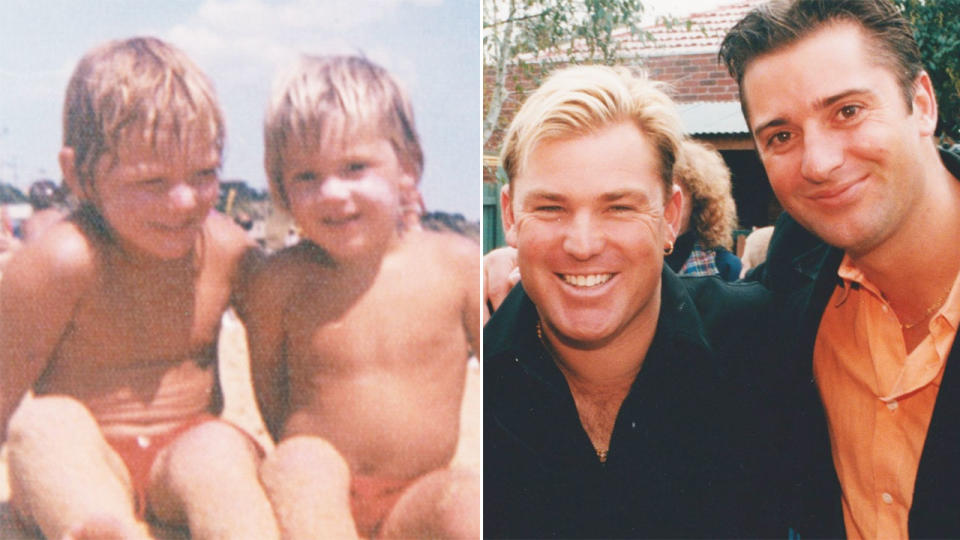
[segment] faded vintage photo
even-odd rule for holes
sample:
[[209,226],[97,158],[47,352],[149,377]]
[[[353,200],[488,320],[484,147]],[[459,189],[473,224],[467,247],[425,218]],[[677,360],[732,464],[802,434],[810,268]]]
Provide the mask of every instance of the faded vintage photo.
[[481,376],[480,371],[481,275],[479,155],[480,77],[480,7],[451,2],[198,1],[71,6],[50,2],[4,5],[0,33],[0,363],[0,535],[4,538],[219,538],[480,537],[482,507]]

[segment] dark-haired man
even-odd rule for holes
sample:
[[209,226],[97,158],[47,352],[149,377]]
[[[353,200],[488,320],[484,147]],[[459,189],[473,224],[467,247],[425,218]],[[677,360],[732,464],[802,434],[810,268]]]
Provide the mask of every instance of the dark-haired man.
[[[942,537],[960,534],[960,514],[946,502],[952,488],[960,483],[960,432],[951,420],[960,417],[960,374],[952,367],[960,358],[954,339],[960,318],[960,245],[955,238],[960,225],[960,159],[938,150],[933,136],[937,120],[937,102],[909,24],[889,0],[803,0],[771,3],[755,9],[728,33],[719,54],[739,84],[743,111],[773,189],[789,215],[780,219],[762,280],[779,295],[794,318],[786,345],[796,383],[784,391],[789,403],[788,467],[793,484],[786,509],[790,525],[802,536],[847,536],[853,538]],[[812,248],[805,228],[821,239]]]

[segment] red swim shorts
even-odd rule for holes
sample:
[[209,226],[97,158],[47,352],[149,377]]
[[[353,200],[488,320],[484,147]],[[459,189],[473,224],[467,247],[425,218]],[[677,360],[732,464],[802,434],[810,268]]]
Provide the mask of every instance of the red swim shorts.
[[209,413],[202,413],[188,420],[169,432],[156,436],[107,436],[106,440],[122,459],[129,472],[134,493],[136,515],[141,519],[145,518],[147,511],[147,490],[150,478],[150,472],[159,452],[168,446],[181,435],[191,429],[207,422],[222,422],[233,427],[246,435],[253,442],[262,458],[263,450],[253,437],[240,428]]
[[351,480],[350,498],[352,515],[359,535],[366,538],[376,537],[385,519],[405,491],[417,478],[400,479],[358,475],[354,475]]

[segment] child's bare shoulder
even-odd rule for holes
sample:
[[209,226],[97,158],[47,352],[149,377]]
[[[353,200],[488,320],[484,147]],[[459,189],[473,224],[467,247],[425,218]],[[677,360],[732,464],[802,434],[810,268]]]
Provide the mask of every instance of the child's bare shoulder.
[[40,238],[23,246],[14,256],[5,270],[3,284],[5,289],[24,293],[40,290],[65,292],[69,291],[75,296],[95,284],[101,271],[100,242],[76,222],[72,218],[53,225],[49,231]]
[[22,251],[32,264],[38,264],[36,269],[50,272],[57,278],[75,277],[91,279],[99,269],[102,250],[102,240],[76,220],[66,219],[52,226],[48,234],[33,242],[27,243]]
[[476,241],[455,232],[424,230],[411,233],[407,243],[408,249],[430,254],[432,260],[445,265],[453,265],[459,268],[481,265],[481,253],[480,246]]

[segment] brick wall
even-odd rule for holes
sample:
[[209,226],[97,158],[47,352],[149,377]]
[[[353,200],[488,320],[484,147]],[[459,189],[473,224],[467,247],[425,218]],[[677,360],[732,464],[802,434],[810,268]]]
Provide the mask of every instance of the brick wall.
[[[644,58],[639,61],[647,71],[651,78],[669,83],[672,87],[671,96],[678,102],[711,101],[738,101],[738,91],[736,83],[728,74],[724,66],[719,62],[715,53],[704,53]],[[503,105],[499,119],[499,127],[484,146],[484,152],[497,154],[506,128],[527,94],[537,87],[539,82],[534,73],[525,73],[515,68],[508,73],[506,87],[509,95]],[[484,115],[492,90],[495,73],[493,67],[484,66]],[[494,181],[495,172],[484,166],[484,181]]]
[[702,53],[685,55],[645,58],[642,64],[652,78],[669,83],[673,86],[672,97],[678,102],[711,101],[738,101],[738,91],[736,83],[728,74],[725,67],[719,62],[715,53]]

